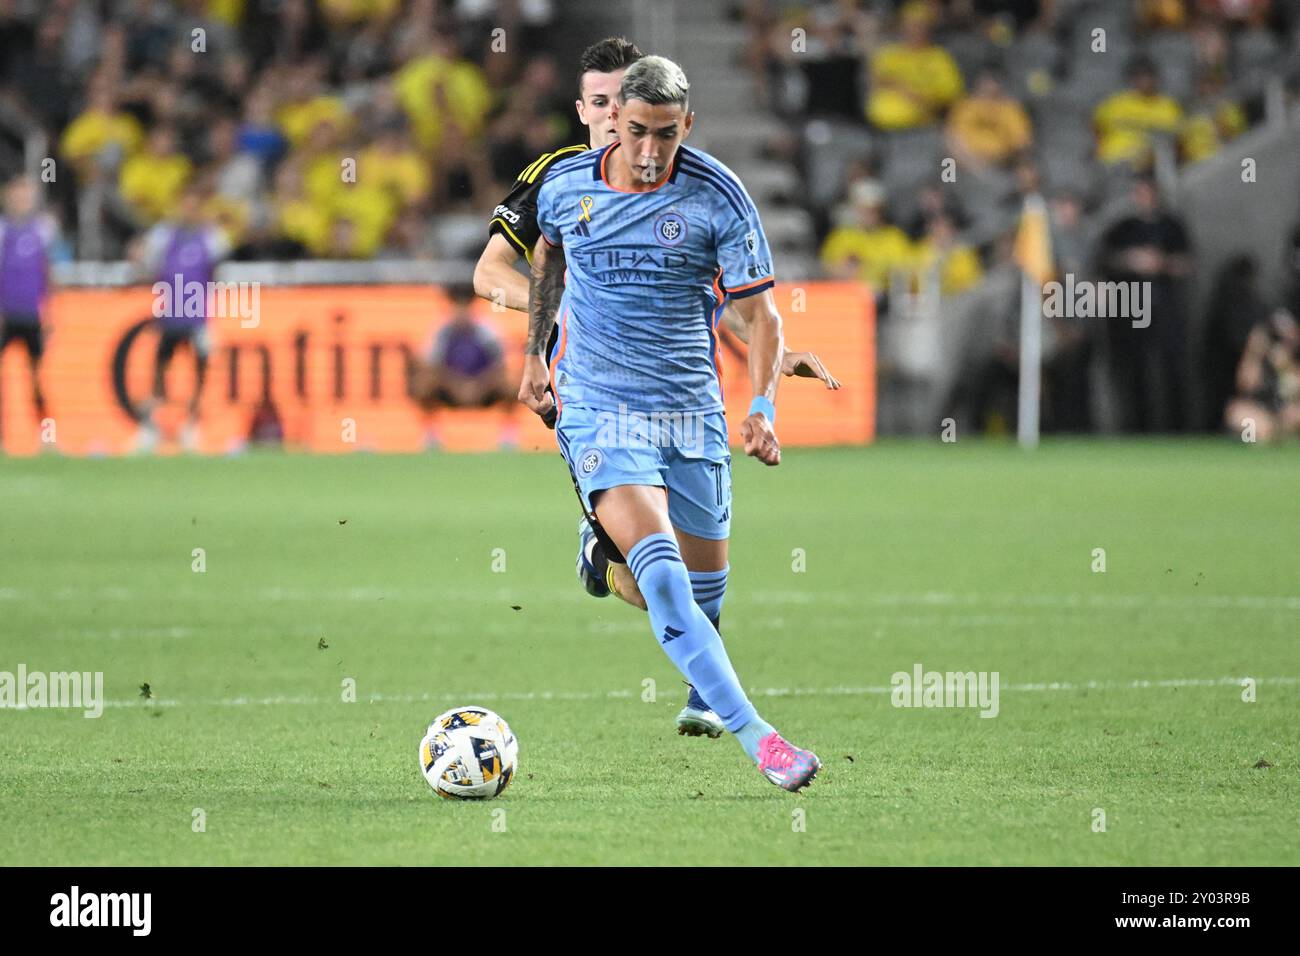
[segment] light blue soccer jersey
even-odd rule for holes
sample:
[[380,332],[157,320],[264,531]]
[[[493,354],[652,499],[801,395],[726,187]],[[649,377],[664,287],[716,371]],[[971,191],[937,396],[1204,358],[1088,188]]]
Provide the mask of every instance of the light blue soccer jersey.
[[554,163],[539,192],[537,219],[543,239],[553,246],[563,245],[568,271],[559,316],[559,337],[551,356],[553,388],[563,409],[566,405],[607,410],[619,409],[718,412],[723,409],[716,328],[726,299],[755,294],[773,286],[771,255],[755,206],[735,175],[716,159],[699,151],[680,146],[669,175],[653,192],[627,192],[610,187],[605,169],[619,147],[618,143]]

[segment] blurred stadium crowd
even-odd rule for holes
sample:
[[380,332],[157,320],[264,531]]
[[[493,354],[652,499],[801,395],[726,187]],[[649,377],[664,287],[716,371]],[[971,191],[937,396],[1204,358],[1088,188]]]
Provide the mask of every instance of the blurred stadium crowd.
[[[882,375],[889,379],[891,356],[890,307],[902,299],[913,317],[930,303],[980,289],[989,272],[1011,264],[1014,236],[1028,195],[1047,198],[1056,275],[1086,280],[1152,282],[1154,318],[1151,330],[1134,330],[1124,322],[1050,321],[1046,330],[1044,421],[1048,429],[1082,432],[1096,427],[1096,392],[1109,407],[1108,428],[1131,431],[1237,428],[1241,407],[1229,398],[1254,391],[1256,410],[1290,408],[1269,422],[1296,433],[1298,340],[1290,316],[1300,315],[1300,228],[1284,251],[1289,277],[1281,297],[1256,285],[1256,262],[1246,254],[1221,265],[1208,315],[1193,322],[1188,284],[1198,261],[1184,221],[1162,201],[1156,178],[1206,161],[1264,119],[1269,102],[1282,114],[1300,104],[1300,4],[1290,0],[1144,0],[1104,3],[1064,0],[952,0],[941,2],[787,4],[750,0],[741,12],[750,38],[747,61],[758,96],[790,126],[766,148],[801,172],[797,190],[815,218],[822,274],[871,283],[884,329]],[[953,371],[933,409],[976,425],[1014,423],[1018,338],[1015,310],[1003,305],[992,323],[977,324],[978,345]],[[1264,339],[1277,344],[1267,377],[1278,388],[1255,388],[1254,365]],[[1228,290],[1250,283],[1250,311],[1226,308]],[[1203,396],[1188,396],[1190,371]],[[917,297],[924,285],[937,295]]]
[[[569,71],[562,78],[553,58],[525,52],[550,49],[546,31],[552,16],[549,0],[523,2],[404,0],[55,0],[41,3],[0,0],[0,61],[3,65],[2,125],[9,131],[43,131],[61,172],[49,186],[63,226],[75,234],[78,259],[120,259],[132,239],[177,211],[184,187],[195,183],[209,199],[206,211],[227,232],[235,259],[363,258],[437,254],[428,226],[436,214],[492,206],[518,173],[546,147],[575,137]],[[9,169],[21,165],[21,141],[11,132],[5,157]],[[511,38],[489,54],[493,29]]]
[[[1012,265],[1013,237],[1027,195],[1047,197],[1057,274],[1153,282],[1153,334],[1135,336],[1117,324],[1057,321],[1047,331],[1044,422],[1050,430],[1091,430],[1099,391],[1109,394],[1110,427],[1136,431],[1226,427],[1225,409],[1234,398],[1274,410],[1281,428],[1296,376],[1296,338],[1277,307],[1300,314],[1300,234],[1290,254],[1290,303],[1254,283],[1258,264],[1249,254],[1224,265],[1201,341],[1191,343],[1187,283],[1198,259],[1184,222],[1162,202],[1157,173],[1204,162],[1259,122],[1280,94],[1287,110],[1300,89],[1300,0],[946,0],[740,1],[715,12],[744,31],[742,62],[719,67],[747,74],[759,109],[782,120],[780,133],[761,145],[763,158],[793,169],[794,177],[751,186],[764,209],[792,207],[814,224],[795,244],[823,276],[871,283],[881,316],[881,395],[995,428],[1015,416],[1016,312],[999,298],[994,320],[971,325],[980,341],[946,377],[930,376],[935,403],[915,402],[908,388],[908,344],[889,328],[959,297],[984,295]],[[548,0],[0,0],[0,162],[13,171],[53,157],[58,174],[43,184],[56,261],[137,258],[151,226],[183,216],[219,225],[232,260],[435,259],[477,254],[487,216],[520,171],[547,149],[587,139],[575,118],[573,70],[553,52],[583,18]],[[1269,370],[1257,388],[1241,369],[1262,354]],[[1189,405],[1192,387],[1208,393]]]

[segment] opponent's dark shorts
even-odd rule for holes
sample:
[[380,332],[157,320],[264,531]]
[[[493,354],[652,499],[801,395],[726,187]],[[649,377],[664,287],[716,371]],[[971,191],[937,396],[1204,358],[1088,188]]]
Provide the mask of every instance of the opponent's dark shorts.
[[24,316],[23,322],[14,322],[11,316],[0,322],[0,354],[14,341],[22,342],[32,360],[40,360],[44,351],[44,335],[38,319],[34,321],[25,321],[30,317]]
[[193,326],[191,327],[164,327],[159,338],[156,356],[158,363],[164,365],[170,362],[178,346],[188,344],[193,350],[198,359],[206,361],[210,352],[210,337],[206,326]]
[[490,389],[481,397],[477,403],[462,403],[447,388],[439,387],[432,391],[433,404],[449,407],[472,407],[487,408],[504,403],[513,402],[516,398],[504,390]]

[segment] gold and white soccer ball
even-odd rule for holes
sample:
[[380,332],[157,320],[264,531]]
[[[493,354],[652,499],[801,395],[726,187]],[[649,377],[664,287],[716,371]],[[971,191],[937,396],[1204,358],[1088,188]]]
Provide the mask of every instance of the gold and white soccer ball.
[[439,796],[450,799],[488,799],[499,795],[506,789],[516,772],[518,751],[517,739],[505,721],[493,711],[475,705],[449,709],[432,721],[420,745],[420,766],[427,782]]

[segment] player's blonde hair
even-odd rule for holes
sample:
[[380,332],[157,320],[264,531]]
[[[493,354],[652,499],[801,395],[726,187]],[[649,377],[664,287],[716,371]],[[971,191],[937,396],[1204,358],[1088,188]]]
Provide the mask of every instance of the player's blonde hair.
[[620,104],[635,99],[654,105],[680,104],[683,110],[687,109],[689,82],[682,68],[674,62],[662,56],[651,55],[643,57],[628,67],[623,76],[618,97]]

